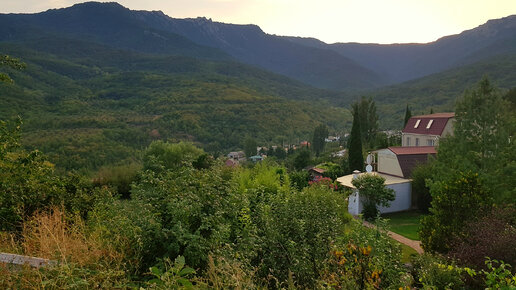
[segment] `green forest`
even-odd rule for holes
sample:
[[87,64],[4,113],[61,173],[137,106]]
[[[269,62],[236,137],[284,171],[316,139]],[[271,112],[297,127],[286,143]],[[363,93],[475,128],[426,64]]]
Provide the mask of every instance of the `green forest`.
[[[498,89],[485,78],[470,89],[457,101],[455,135],[441,140],[437,159],[422,167],[414,177],[415,191],[426,205],[419,233],[425,253],[403,258],[403,248],[386,234],[387,219],[364,213],[374,225],[371,229],[347,213],[347,198],[350,192],[335,182],[335,178],[350,171],[356,159],[382,143],[374,101],[364,98],[352,106],[353,137],[358,142],[348,158],[332,159],[324,143],[288,156],[279,154],[265,161],[239,166],[226,166],[222,160],[199,146],[201,142],[219,142],[220,146],[232,146],[229,134],[215,139],[206,128],[215,129],[204,118],[242,129],[240,134],[265,139],[277,136],[253,134],[242,124],[247,120],[259,129],[259,114],[248,109],[243,121],[230,109],[221,114],[213,113],[209,108],[244,108],[243,104],[257,100],[271,102],[268,110],[285,110],[276,106],[280,101],[303,104],[302,98],[285,100],[255,90],[238,88],[219,77],[216,81],[200,81],[192,74],[189,79],[146,72],[117,72],[75,81],[51,82],[67,87],[74,98],[44,100],[33,94],[45,85],[30,61],[22,71],[7,70],[3,75],[8,84],[13,79],[16,85],[1,84],[9,102],[16,104],[15,92],[21,94],[39,109],[27,110],[23,118],[0,121],[0,251],[50,259],[54,263],[40,268],[25,266],[17,268],[0,267],[1,288],[87,289],[91,288],[210,289],[306,288],[349,289],[513,289],[516,285],[513,266],[516,262],[515,160],[513,136],[516,124],[514,90],[507,93]],[[382,179],[365,177],[355,185],[368,194],[372,209],[389,203],[393,194],[385,189]],[[310,123],[310,113],[301,106],[295,118],[314,144],[329,132],[325,126],[303,127],[302,116]],[[121,160],[134,162],[101,170],[95,179],[82,172],[63,169],[84,166],[91,169]],[[328,177],[311,181],[303,166],[325,161]],[[139,94],[149,96],[152,107],[142,106]],[[3,64],[17,70],[25,66],[15,60]],[[121,114],[106,113],[104,106],[118,108]],[[283,126],[285,119],[262,120]],[[110,91],[111,85],[124,92],[123,97]],[[213,102],[204,92],[224,102],[225,106]],[[311,111],[319,106],[306,104]],[[73,147],[85,143],[92,147]],[[25,121],[39,116],[40,121]],[[187,118],[177,123],[177,116]],[[198,132],[190,137],[184,132]],[[61,106],[49,106],[52,101]],[[339,117],[347,119],[345,111]]]

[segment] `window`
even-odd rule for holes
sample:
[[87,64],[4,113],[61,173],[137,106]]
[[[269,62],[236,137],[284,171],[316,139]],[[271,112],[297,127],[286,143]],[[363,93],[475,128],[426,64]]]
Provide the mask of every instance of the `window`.
[[410,137],[407,137],[406,142],[407,143],[406,146],[410,146]]
[[414,128],[418,128],[419,125],[421,120],[419,119],[418,119],[415,124],[414,127]]
[[419,146],[419,138],[416,138],[415,141],[415,146]]
[[429,129],[433,123],[434,120],[432,118],[430,121],[429,119],[428,125],[427,123],[426,129]]
[[432,139],[428,139],[427,141],[427,145],[430,146],[434,146],[434,140]]

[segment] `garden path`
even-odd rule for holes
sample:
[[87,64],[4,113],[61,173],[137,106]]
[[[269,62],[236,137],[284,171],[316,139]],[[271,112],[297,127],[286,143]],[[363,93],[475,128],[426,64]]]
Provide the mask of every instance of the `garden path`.
[[[421,246],[421,242],[409,239],[398,234],[390,231],[387,231],[388,236],[389,236],[395,240],[414,249],[418,254],[422,254],[424,252]],[[371,228],[375,228],[375,225],[365,221],[362,221],[364,225]]]

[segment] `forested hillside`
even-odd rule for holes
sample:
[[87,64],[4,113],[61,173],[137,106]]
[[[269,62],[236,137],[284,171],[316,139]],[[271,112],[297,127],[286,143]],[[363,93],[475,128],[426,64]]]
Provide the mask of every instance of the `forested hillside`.
[[139,151],[155,139],[172,140],[188,140],[199,143],[207,150],[214,153],[241,147],[245,136],[251,136],[261,143],[298,141],[302,138],[308,138],[314,127],[321,123],[327,124],[334,130],[343,130],[350,118],[346,109],[329,106],[322,98],[336,94],[315,89],[275,74],[233,62],[214,62],[179,56],[160,56],[117,50],[96,43],[60,38],[46,38],[34,41],[0,44],[1,51],[22,59],[27,65],[26,70],[9,72],[15,83],[0,85],[0,119],[8,119],[20,114],[24,122],[24,142],[26,146],[38,148],[48,154],[51,161],[65,169],[94,169],[103,165],[139,160]]

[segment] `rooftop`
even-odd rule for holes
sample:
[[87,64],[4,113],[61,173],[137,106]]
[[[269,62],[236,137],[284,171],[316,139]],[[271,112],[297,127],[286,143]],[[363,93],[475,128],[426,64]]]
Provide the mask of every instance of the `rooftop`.
[[388,147],[389,151],[390,150],[397,155],[409,155],[430,154],[437,154],[437,152],[434,146],[412,146],[408,147]]
[[[369,173],[360,173],[359,175],[369,174],[376,175],[383,177],[385,180],[385,185],[397,184],[402,183],[411,182],[409,181],[411,180],[402,178],[376,172],[373,172]],[[348,175],[337,178],[337,181],[342,185],[351,188],[355,188],[352,184],[352,182],[354,174],[349,174],[351,175]]]
[[449,119],[454,117],[456,113],[437,113],[433,114],[416,116],[411,117],[408,121],[405,127],[402,132],[405,133],[409,133],[429,135],[438,135],[440,136],[443,132]]

